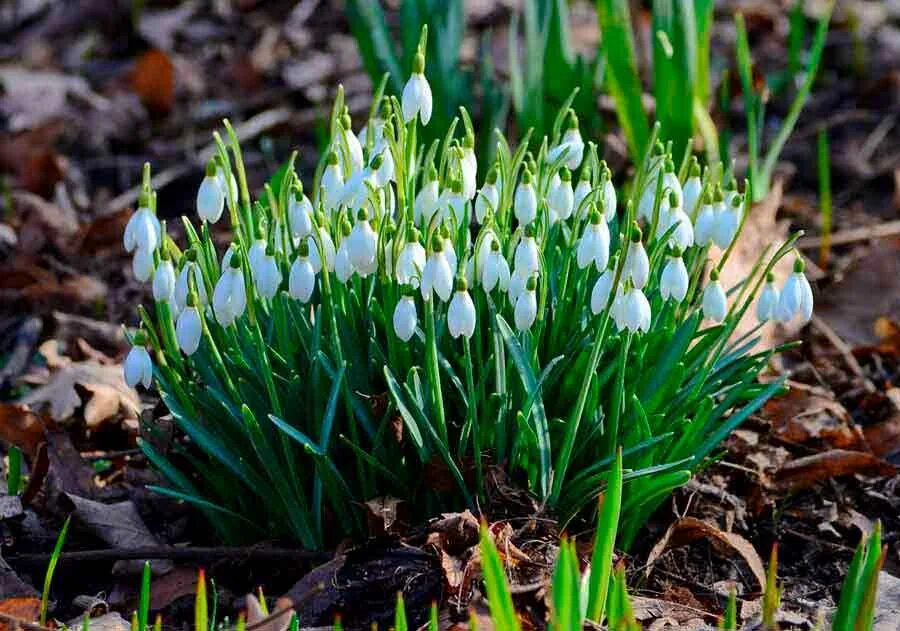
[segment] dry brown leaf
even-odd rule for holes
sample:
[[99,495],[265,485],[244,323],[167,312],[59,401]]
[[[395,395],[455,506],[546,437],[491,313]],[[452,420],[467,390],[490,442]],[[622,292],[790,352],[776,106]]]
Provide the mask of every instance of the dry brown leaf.
[[140,400],[136,392],[125,383],[121,367],[117,365],[104,365],[95,361],[73,362],[58,354],[58,346],[51,339],[39,348],[50,366],[57,369],[46,384],[23,397],[19,402],[37,410],[47,409],[53,420],[60,421],[70,418],[82,404],[82,398],[75,386],[84,388],[89,394],[84,413],[89,425],[94,427],[122,412],[126,418],[137,418],[140,412]]
[[248,594],[246,598],[247,618],[247,624],[253,627],[259,631],[285,631],[289,626],[294,613],[288,602],[280,599],[275,611],[268,615],[264,611],[259,601],[256,596],[252,594]]
[[701,539],[709,539],[724,545],[738,553],[748,565],[758,582],[761,590],[764,590],[766,581],[765,570],[762,560],[749,541],[740,535],[730,532],[725,532],[713,525],[692,517],[683,517],[674,522],[668,529],[663,537],[654,546],[647,559],[645,576],[649,576],[656,561],[667,548],[680,547]]
[[[0,601],[0,613],[6,614],[14,617],[20,620],[32,623],[37,622],[40,612],[41,602],[40,598],[33,596],[25,596],[23,597],[11,597]],[[9,624],[5,622],[0,622],[0,631],[9,631]]]
[[36,454],[38,446],[44,441],[44,425],[39,416],[32,411],[27,406],[18,404],[0,403],[0,438],[20,448],[23,452],[32,457]]
[[408,511],[405,501],[389,496],[380,496],[365,502],[367,522],[370,534],[374,536],[382,536],[386,534],[395,534],[403,530],[408,522]]
[[163,116],[169,113],[174,105],[175,93],[175,76],[174,65],[168,55],[164,51],[154,49],[146,52],[138,58],[130,77],[131,89],[137,94],[148,109],[155,115]]
[[836,477],[855,474],[878,476],[893,476],[897,468],[872,454],[865,452],[835,449],[790,461],[782,466],[773,477],[775,487],[782,490],[797,490],[811,487],[819,482]]

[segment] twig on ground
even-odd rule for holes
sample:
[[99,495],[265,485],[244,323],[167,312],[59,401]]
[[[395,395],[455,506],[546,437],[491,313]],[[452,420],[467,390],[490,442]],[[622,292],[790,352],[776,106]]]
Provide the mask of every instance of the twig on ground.
[[[258,547],[188,547],[166,546],[148,546],[128,549],[109,549],[63,552],[58,559],[62,563],[156,559],[166,559],[178,561],[195,561],[204,560],[259,562],[288,562],[292,561],[313,562],[325,561],[333,557],[331,553],[282,548]],[[8,556],[8,560],[19,563],[32,563],[45,564],[51,556],[45,553],[27,553]]]
[[831,326],[820,317],[813,315],[812,321],[812,325],[822,333],[833,347],[840,353],[848,367],[854,374],[862,380],[863,386],[867,392],[876,392],[876,387],[872,382],[865,374],[861,366],[853,354],[852,350],[834,330]]
[[[846,230],[832,234],[831,239],[831,245],[837,245],[900,235],[900,219],[879,224]],[[797,249],[816,249],[821,245],[822,237],[802,237],[796,243]]]

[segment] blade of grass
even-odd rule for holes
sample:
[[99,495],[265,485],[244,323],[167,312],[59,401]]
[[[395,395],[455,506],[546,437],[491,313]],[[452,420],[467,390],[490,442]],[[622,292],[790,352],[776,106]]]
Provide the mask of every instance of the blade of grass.
[[482,568],[491,616],[496,628],[506,631],[520,631],[521,627],[512,600],[503,565],[496,547],[489,533],[487,524],[481,523],[480,547],[482,556]]
[[41,597],[40,610],[40,616],[39,618],[41,626],[46,626],[49,601],[49,594],[53,578],[67,535],[71,520],[68,516],[58,536],[46,570]]
[[588,618],[598,624],[602,622],[608,594],[614,549],[621,509],[623,482],[623,460],[622,449],[618,448],[608,481],[606,491],[601,499],[594,542],[589,583]]
[[819,189],[819,198],[821,229],[821,242],[819,254],[819,267],[827,270],[831,245],[832,219],[832,203],[830,157],[827,129],[823,127],[817,134],[817,158]]

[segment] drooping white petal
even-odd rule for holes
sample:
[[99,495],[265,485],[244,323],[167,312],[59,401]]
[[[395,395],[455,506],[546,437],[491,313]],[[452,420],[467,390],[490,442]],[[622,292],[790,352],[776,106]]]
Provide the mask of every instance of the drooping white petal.
[[144,346],[137,345],[132,347],[125,359],[123,367],[124,377],[128,386],[134,388],[139,382],[146,388],[150,387],[152,380],[152,361],[149,354]]
[[212,223],[216,223],[221,217],[224,211],[225,197],[225,192],[221,185],[221,180],[215,176],[205,176],[198,190],[196,203],[198,215],[202,220]]
[[594,285],[591,295],[591,309],[593,314],[597,315],[605,309],[608,302],[614,279],[614,271],[607,269],[598,278]]
[[395,308],[393,316],[393,323],[394,331],[398,338],[405,342],[409,341],[415,333],[417,322],[417,316],[415,304],[413,298],[409,296],[403,296],[398,302]]
[[293,263],[289,275],[289,292],[291,297],[305,304],[309,302],[315,287],[316,278],[316,274],[308,257],[298,256]]
[[254,283],[257,290],[263,298],[270,299],[274,297],[277,292],[282,280],[282,275],[274,256],[270,255],[264,255],[253,274]]
[[535,220],[537,213],[537,199],[534,187],[530,182],[523,181],[517,186],[514,197],[514,213],[519,224],[524,226],[530,224]]
[[426,253],[425,248],[417,241],[405,243],[398,257],[396,273],[398,283],[412,286],[414,288],[418,288],[420,280],[426,264]]
[[521,331],[525,331],[530,329],[536,319],[537,307],[537,301],[535,292],[525,288],[518,296],[515,303],[514,318],[516,328]]
[[418,225],[424,224],[428,226],[438,208],[440,195],[437,180],[431,180],[424,184],[416,196],[414,204],[414,222]]
[[534,237],[524,236],[517,245],[514,257],[514,265],[517,273],[527,276],[534,272],[540,271],[540,257],[537,244]]
[[348,252],[351,264],[358,269],[365,269],[370,266],[376,257],[377,251],[377,237],[368,220],[358,220],[354,226],[348,238]]
[[683,209],[689,216],[693,216],[702,190],[702,184],[701,179],[697,176],[690,176],[683,187]]
[[176,277],[173,263],[168,259],[163,259],[157,267],[153,274],[153,279],[152,288],[154,300],[158,302],[169,302],[174,296]]
[[552,184],[547,198],[548,207],[555,213],[559,220],[564,221],[570,217],[573,211],[574,205],[574,192],[572,188],[571,180],[564,180],[560,179],[557,183]]
[[756,312],[759,322],[765,322],[776,319],[780,293],[773,282],[767,282],[761,292],[758,300]]
[[193,355],[198,349],[202,334],[202,323],[199,311],[196,307],[189,306],[179,314],[176,324],[176,338],[180,349],[188,356]]
[[345,283],[349,280],[353,273],[353,267],[350,256],[349,246],[349,242],[348,238],[344,238],[340,243],[337,250],[335,258],[335,272],[338,282]]
[[634,332],[640,331],[645,332],[649,331],[651,318],[651,312],[649,303],[641,290],[635,287],[631,287],[625,294],[623,298],[622,311],[622,320],[624,325],[629,331]]
[[641,242],[631,242],[628,247],[624,269],[624,280],[630,279],[635,288],[639,289],[643,289],[649,277],[649,260],[645,249]]
[[603,184],[602,189],[603,213],[608,224],[610,222],[615,218],[617,210],[617,197],[615,189],[611,179],[607,179]]
[[313,211],[311,203],[306,195],[303,195],[299,201],[292,196],[289,202],[288,209],[288,215],[291,234],[295,240],[307,237],[312,233],[313,227]]
[[333,241],[328,231],[323,227],[319,227],[318,231],[322,246],[322,252],[320,252],[319,246],[316,240],[313,236],[308,237],[309,256],[311,265],[317,275],[322,269],[322,262],[324,257],[325,266],[328,271],[332,272],[335,268],[336,249]]
[[703,246],[709,245],[712,241],[717,221],[717,213],[715,207],[711,204],[703,204],[700,209],[695,222],[694,231],[695,241],[698,245]]
[[721,322],[725,317],[727,313],[727,299],[720,281],[714,279],[705,288],[702,301],[702,308],[704,316],[716,322]]
[[469,339],[474,333],[476,314],[475,307],[468,291],[463,290],[454,292],[454,296],[449,305],[447,319],[448,328],[453,338],[457,338],[462,335]]
[[216,285],[213,295],[213,311],[219,324],[224,327],[229,326],[242,315],[246,307],[246,291],[243,274],[239,268],[229,268],[222,275]]
[[678,303],[682,302],[686,296],[689,286],[689,279],[687,270],[682,257],[669,257],[660,277],[660,293],[664,299],[672,298]]
[[427,125],[430,120],[432,112],[432,92],[429,84],[423,73],[413,72],[404,87],[401,100],[401,107],[405,121],[409,122],[418,115],[423,125]]
[[499,192],[495,184],[488,183],[482,187],[476,196],[475,201],[475,215],[476,219],[479,224],[483,223],[486,214],[489,208],[492,212],[496,212],[499,204]]
[[138,248],[134,255],[132,268],[134,275],[139,281],[144,282],[148,281],[154,273],[154,260],[152,251],[142,248]]
[[442,301],[446,302],[450,299],[453,288],[453,271],[447,259],[445,252],[441,251],[432,253],[427,259],[421,287],[423,298],[428,300],[432,291],[437,294]]

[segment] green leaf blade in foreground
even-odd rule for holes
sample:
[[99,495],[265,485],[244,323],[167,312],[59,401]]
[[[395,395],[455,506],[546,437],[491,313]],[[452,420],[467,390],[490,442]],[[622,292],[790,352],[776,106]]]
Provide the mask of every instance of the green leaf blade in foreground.
[[597,623],[602,622],[610,581],[613,555],[621,509],[623,485],[623,463],[622,449],[619,448],[609,477],[606,491],[603,495],[599,510],[592,557],[588,599],[588,618]]
[[480,540],[480,546],[482,558],[482,568],[491,616],[496,628],[506,631],[521,631],[521,628],[506,578],[504,567],[496,547],[488,530],[488,525],[482,522]]

